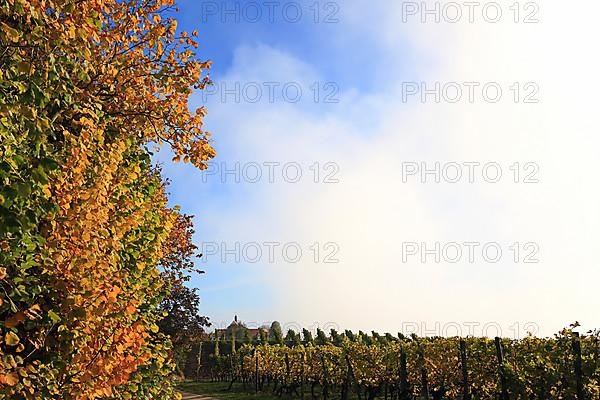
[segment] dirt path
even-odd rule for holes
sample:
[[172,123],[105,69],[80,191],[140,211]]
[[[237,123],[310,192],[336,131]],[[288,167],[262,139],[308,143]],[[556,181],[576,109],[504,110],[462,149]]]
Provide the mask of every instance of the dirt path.
[[208,397],[201,395],[193,394],[182,392],[181,391],[182,396],[182,400],[215,400],[214,398]]

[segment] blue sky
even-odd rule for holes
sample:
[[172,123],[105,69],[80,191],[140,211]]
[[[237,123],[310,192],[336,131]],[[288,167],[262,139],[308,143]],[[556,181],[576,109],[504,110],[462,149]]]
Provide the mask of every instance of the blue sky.
[[[344,85],[356,85],[368,90],[375,82],[373,75],[365,74],[358,80],[356,68],[348,64],[349,60],[333,54],[343,52],[342,43],[330,43],[324,46],[323,37],[329,36],[332,29],[338,29],[338,23],[314,24],[314,15],[307,14],[310,3],[306,2],[302,6],[304,15],[298,23],[289,23],[278,12],[272,23],[266,15],[257,22],[248,21],[241,13],[242,3],[235,1],[216,2],[203,6],[198,1],[178,1],[180,11],[177,15],[180,29],[190,31],[199,30],[199,58],[212,60],[211,77],[217,84],[232,66],[236,51],[246,46],[264,45],[290,53],[304,59],[320,72],[327,81],[334,81]],[[202,312],[210,315],[216,324],[227,323],[234,313],[243,318],[254,320],[257,309],[267,309],[274,298],[262,279],[252,279],[252,272],[216,260],[209,264],[201,264],[209,273],[193,279],[191,284],[200,288],[203,301]],[[173,182],[171,189],[171,202],[182,206],[183,210],[196,214],[197,243],[207,238],[218,223],[218,216],[211,216],[210,220],[202,211],[196,212],[200,203],[224,204],[224,209],[239,207],[240,189],[235,182],[222,183],[214,179],[199,180],[202,185],[186,186],[185,177],[194,176],[197,183],[200,172],[189,166],[171,166],[167,161],[165,171]],[[235,157],[228,157],[228,145],[222,139],[228,132],[215,132],[215,146],[219,153],[219,160],[235,161]],[[234,10],[237,6],[241,10],[237,15],[222,15],[225,9]],[[369,47],[372,53],[365,63],[376,56],[376,47]],[[205,104],[200,95],[194,98],[197,104]],[[219,9],[212,15],[213,4]],[[355,63],[359,63],[357,51]],[[209,116],[207,127],[211,129]]]
[[[281,9],[293,2],[278,2],[272,23],[264,2],[203,2],[180,0],[179,28],[199,31],[199,58],[213,60],[213,92],[193,94],[193,108],[204,104],[210,112],[204,124],[213,133],[218,156],[209,172],[201,172],[187,165],[170,163],[168,150],[156,155],[171,182],[171,202],[195,217],[197,245],[206,249],[214,243],[218,253],[199,265],[208,273],[192,280],[202,296],[202,311],[217,325],[228,324],[236,313],[244,321],[262,325],[276,319],[289,326],[320,326],[396,332],[400,330],[424,334],[451,324],[501,327],[503,336],[522,335],[530,329],[546,336],[577,320],[598,327],[597,300],[589,298],[598,275],[596,253],[599,191],[588,183],[596,180],[598,135],[593,134],[597,84],[592,78],[600,63],[581,38],[597,36],[593,13],[581,14],[552,0],[541,5],[536,24],[515,23],[509,8],[513,1],[502,1],[503,19],[491,24],[476,13],[474,22],[440,23],[414,16],[403,24],[404,3],[379,0],[336,3],[307,1],[292,3],[303,11],[298,23],[286,21]],[[499,244],[504,256],[495,264],[482,259],[454,263],[414,257],[404,263],[405,243],[446,244],[467,242]],[[407,164],[431,168],[437,164],[447,166],[470,163],[499,165],[503,176],[496,184],[484,180],[480,169],[474,182],[422,182],[418,174],[402,180]],[[476,100],[448,101],[448,92],[437,102],[418,94],[403,102],[407,82],[430,89],[454,82],[467,92],[464,82],[477,82]],[[249,4],[262,5],[263,16],[257,23],[220,14],[224,7],[235,9],[237,3],[240,11]],[[480,87],[492,83],[504,90],[500,102],[484,101]],[[294,263],[282,256],[281,248],[292,243],[300,248],[303,256]],[[250,90],[238,100],[215,91],[236,86]],[[292,84],[303,91],[297,102],[285,98],[282,88]],[[223,259],[223,242],[228,250],[240,243],[239,262],[230,254]],[[274,261],[268,260],[266,243],[279,242]],[[219,176],[224,168],[233,169],[240,164],[240,182],[231,175]],[[263,256],[256,262],[240,249],[252,251],[257,243]],[[537,103],[525,103],[522,99],[530,93],[535,83]],[[273,102],[269,100],[266,83],[276,83]],[[263,176],[254,184],[249,177],[257,167]],[[325,16],[335,10],[336,23],[324,23]],[[537,183],[525,184],[523,179],[533,172]],[[524,258],[534,253],[538,263],[524,263]],[[296,167],[303,174],[297,182],[291,182]],[[319,22],[314,22],[314,3],[320,8]],[[577,273],[569,273],[564,266],[578,266]],[[520,100],[513,101],[516,81]],[[273,167],[273,183],[265,178]],[[520,250],[514,263],[514,243]],[[578,74],[569,73],[576,61]],[[263,96],[253,97],[257,86]]]
[[[351,29],[342,17],[345,11],[336,3],[318,3],[319,17],[312,1],[296,2],[303,12],[298,22],[288,22],[294,18],[296,7],[290,8],[288,13],[283,13],[284,2],[274,6],[272,22],[268,16],[269,7],[261,5],[263,16],[256,23],[248,19],[242,11],[248,2],[229,1],[221,2],[205,2],[204,6],[195,1],[179,1],[178,25],[181,30],[199,30],[199,58],[212,60],[211,78],[218,84],[234,66],[236,54],[258,47],[264,47],[297,58],[315,71],[319,78],[319,83],[334,82],[341,91],[355,90],[367,94],[384,90],[390,77],[409,73],[409,62],[400,63],[393,68],[381,68],[387,56],[384,48],[380,48],[377,42]],[[209,274],[193,278],[192,285],[200,288],[204,305],[202,312],[209,314],[217,324],[226,323],[235,312],[242,317],[260,323],[285,316],[256,315],[258,310],[266,309],[276,300],[263,279],[253,277],[253,272],[217,259],[213,263],[201,264]],[[207,216],[199,204],[220,204],[222,210],[242,208],[244,193],[252,190],[252,185],[238,184],[230,180],[224,183],[212,177],[202,179],[199,171],[184,165],[171,166],[164,154],[157,158],[165,164],[165,171],[172,183],[170,190],[172,204],[181,205],[184,211],[196,214],[197,243],[207,239],[218,224],[218,215]],[[219,154],[216,163],[225,162],[234,163],[238,161],[238,154],[230,155],[234,148],[227,140],[227,130],[215,130],[215,146]],[[327,113],[337,108],[335,104],[316,104],[302,100],[297,108],[309,107],[313,113]],[[208,102],[198,93],[194,98],[194,107],[203,104],[210,108],[211,101],[220,102],[219,95],[208,96]],[[207,128],[212,131],[210,115],[207,119]],[[236,10],[240,11],[228,15],[225,10]],[[197,183],[189,187],[189,177]],[[288,82],[275,76],[274,81]],[[411,54],[408,45],[404,55]],[[278,97],[275,102],[287,103]],[[366,121],[370,126],[378,121]],[[303,100],[310,95],[303,93]],[[234,102],[229,109],[237,107]]]
[[[212,76],[216,81],[232,65],[235,50],[241,47],[262,44],[293,54],[315,67],[327,81],[334,81],[345,87],[355,87],[366,92],[379,90],[386,84],[385,80],[392,74],[399,75],[411,72],[409,50],[408,45],[404,54],[406,61],[393,71],[381,68],[389,54],[372,38],[352,29],[348,20],[344,18],[345,10],[344,5],[333,2],[325,2],[317,3],[311,0],[295,2],[275,2],[271,7],[264,5],[270,2],[231,1],[203,2],[185,0],[177,2],[181,11],[178,18],[182,29],[199,30],[199,55],[214,61]],[[248,4],[259,4],[262,15],[255,23],[253,9],[246,8]],[[301,17],[296,18],[296,9],[301,10]],[[288,4],[299,4],[290,8]],[[314,15],[319,9],[318,18]],[[238,9],[232,13],[226,12]]]

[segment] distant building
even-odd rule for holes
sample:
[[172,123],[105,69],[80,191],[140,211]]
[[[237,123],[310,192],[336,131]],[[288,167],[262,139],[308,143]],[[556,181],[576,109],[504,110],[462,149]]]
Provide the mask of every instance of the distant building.
[[242,341],[246,336],[246,331],[248,332],[247,334],[252,340],[260,338],[260,332],[263,330],[268,338],[270,331],[269,327],[252,328],[248,328],[242,321],[238,320],[237,314],[232,323],[225,329],[215,329],[215,330],[212,336],[213,341],[217,335],[221,341],[230,341],[234,334],[237,340]]

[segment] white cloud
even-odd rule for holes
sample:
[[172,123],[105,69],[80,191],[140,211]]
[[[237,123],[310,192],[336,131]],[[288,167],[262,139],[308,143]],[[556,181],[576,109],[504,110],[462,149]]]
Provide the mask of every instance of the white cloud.
[[[298,162],[306,175],[314,162],[336,162],[340,167],[338,184],[314,184],[307,178],[294,185],[285,182],[233,185],[228,204],[198,204],[204,215],[208,209],[216,226],[207,226],[215,241],[241,242],[296,241],[307,251],[299,264],[239,266],[260,277],[279,300],[258,315],[309,326],[332,321],[343,328],[397,332],[407,322],[445,323],[498,322],[509,336],[514,323],[537,322],[541,334],[550,334],[577,319],[591,326],[599,326],[597,297],[593,297],[599,277],[597,252],[600,192],[595,174],[598,170],[596,117],[599,58],[589,42],[600,33],[593,19],[600,7],[592,2],[577,7],[556,1],[540,3],[539,24],[524,25],[507,22],[510,14],[500,24],[478,23],[437,24],[401,23],[401,6],[377,2],[344,4],[337,40],[354,35],[369,38],[389,55],[380,70],[395,69],[401,62],[406,45],[415,50],[414,72],[427,82],[498,82],[504,90],[503,101],[493,105],[478,98],[475,103],[402,102],[402,75],[391,81],[385,93],[364,95],[359,87],[341,88],[339,104],[311,104],[306,95],[299,104],[262,101],[256,104],[210,101],[208,123],[225,155],[217,162]],[[232,68],[221,80],[232,82],[298,82],[305,88],[323,79],[317,66],[323,60],[309,60],[263,44],[238,49]],[[402,162],[498,162],[503,168],[503,180],[497,184],[480,183],[440,184],[402,183]],[[505,252],[500,263],[402,263],[401,241],[419,242],[500,242]],[[540,86],[539,104],[513,104],[509,87],[515,82],[534,82]],[[515,242],[540,244],[539,264],[513,264],[508,247]],[[314,264],[307,246],[331,241],[338,243],[340,264]],[[509,165],[535,161],[540,167],[539,184],[513,184]],[[506,12],[510,2],[501,2]]]

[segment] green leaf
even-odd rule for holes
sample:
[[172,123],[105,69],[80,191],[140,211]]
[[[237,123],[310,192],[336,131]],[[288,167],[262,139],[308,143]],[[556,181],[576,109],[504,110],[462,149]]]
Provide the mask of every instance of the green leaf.
[[21,183],[17,185],[16,189],[19,195],[25,197],[29,196],[30,195],[32,191],[31,186],[29,183]]
[[58,164],[54,159],[48,158],[42,158],[40,161],[40,165],[44,167],[44,169],[49,170],[54,170],[58,169],[59,165]]
[[54,324],[59,323],[57,322],[61,321],[61,317],[54,312],[55,311],[50,310],[49,312],[48,310],[48,315],[50,319],[51,319]]
[[32,169],[31,175],[34,181],[43,184],[47,184],[48,182],[47,176],[42,168],[38,168],[33,170]]

